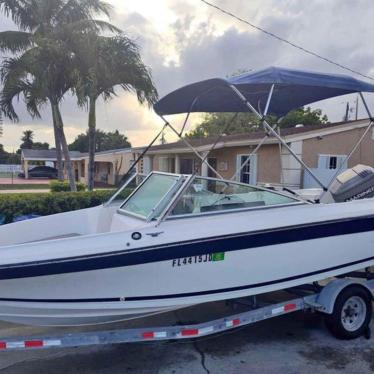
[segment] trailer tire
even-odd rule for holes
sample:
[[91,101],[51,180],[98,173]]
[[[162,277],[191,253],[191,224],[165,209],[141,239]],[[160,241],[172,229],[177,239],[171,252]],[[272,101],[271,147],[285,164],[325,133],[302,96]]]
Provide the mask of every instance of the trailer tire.
[[325,318],[325,322],[328,329],[336,338],[345,340],[354,339],[362,335],[367,335],[372,314],[372,296],[362,286],[352,285],[342,290],[335,301],[332,314],[326,315]]

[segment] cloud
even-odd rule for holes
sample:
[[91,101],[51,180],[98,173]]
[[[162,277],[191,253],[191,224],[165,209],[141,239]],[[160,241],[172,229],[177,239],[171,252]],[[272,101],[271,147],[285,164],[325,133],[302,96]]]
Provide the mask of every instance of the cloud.
[[[139,43],[145,63],[152,68],[153,77],[161,96],[185,84],[202,79],[218,76],[223,77],[243,69],[259,69],[271,65],[338,73],[347,72],[268,36],[215,10],[196,0],[161,0],[156,3],[145,0],[112,0],[114,7],[113,22]],[[311,2],[302,2],[298,0],[239,1],[215,0],[216,4],[264,28],[306,48],[366,74],[374,75],[374,51],[371,47],[374,28],[374,8],[371,0],[358,0],[353,3],[348,0],[315,0]],[[125,132],[134,145],[146,144],[162,124],[152,111],[138,105],[135,98],[128,94],[121,94],[107,104],[100,102],[97,109],[98,128],[108,130],[118,129]],[[69,142],[77,134],[87,128],[87,112],[77,108],[74,98],[67,97],[62,108]],[[53,143],[49,110],[43,111],[43,120],[31,121],[22,104],[17,106],[23,127],[38,128],[36,136]],[[331,120],[340,120],[344,112],[345,100],[354,100],[350,97],[337,99],[318,105],[328,113]],[[6,123],[4,127],[5,135],[1,140],[8,148],[19,144],[20,128]],[[1,18],[0,29],[9,29],[10,21]],[[372,97],[369,102],[374,105]]]

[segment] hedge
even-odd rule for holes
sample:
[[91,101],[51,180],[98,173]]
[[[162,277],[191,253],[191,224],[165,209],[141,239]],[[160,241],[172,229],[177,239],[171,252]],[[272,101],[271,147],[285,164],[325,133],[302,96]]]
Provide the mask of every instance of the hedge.
[[[50,188],[51,192],[66,192],[70,191],[70,185],[68,181],[60,181],[54,180],[49,183]],[[78,182],[76,184],[77,191],[85,191],[86,188],[85,184]]]
[[91,192],[70,192],[48,193],[22,193],[16,194],[10,193],[4,194],[0,194],[0,216],[5,216],[5,223],[11,223],[16,216],[34,214],[43,216],[53,214],[97,206],[108,200],[109,197],[113,194],[113,190],[98,190]]

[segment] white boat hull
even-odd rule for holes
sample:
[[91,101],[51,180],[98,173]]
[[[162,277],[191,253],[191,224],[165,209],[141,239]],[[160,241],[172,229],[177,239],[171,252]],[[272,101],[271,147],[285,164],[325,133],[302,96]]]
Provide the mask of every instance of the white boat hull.
[[[30,276],[13,279],[1,279],[0,284],[0,319],[12,322],[34,325],[77,325],[105,323],[140,317],[201,303],[269,292],[323,279],[374,265],[374,230],[352,234],[334,235],[312,239],[297,238],[293,241],[271,245],[252,246],[246,249],[232,250],[228,247],[215,258],[211,255],[203,255],[182,257],[133,265],[104,268],[94,270],[37,276]],[[263,238],[279,235],[276,229]],[[212,247],[209,253],[216,253],[217,249]],[[211,241],[206,237],[207,244]]]

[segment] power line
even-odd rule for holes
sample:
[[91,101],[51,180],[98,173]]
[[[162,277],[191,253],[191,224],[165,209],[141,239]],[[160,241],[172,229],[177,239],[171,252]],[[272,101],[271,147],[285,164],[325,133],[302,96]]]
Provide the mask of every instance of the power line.
[[374,78],[368,75],[362,73],[349,67],[336,62],[326,57],[322,56],[317,53],[307,49],[290,41],[279,36],[256,25],[216,5],[205,0],[199,0],[210,7],[214,8],[222,13],[227,15],[267,35],[287,44],[308,54],[318,58],[338,67],[363,77],[374,81]]

